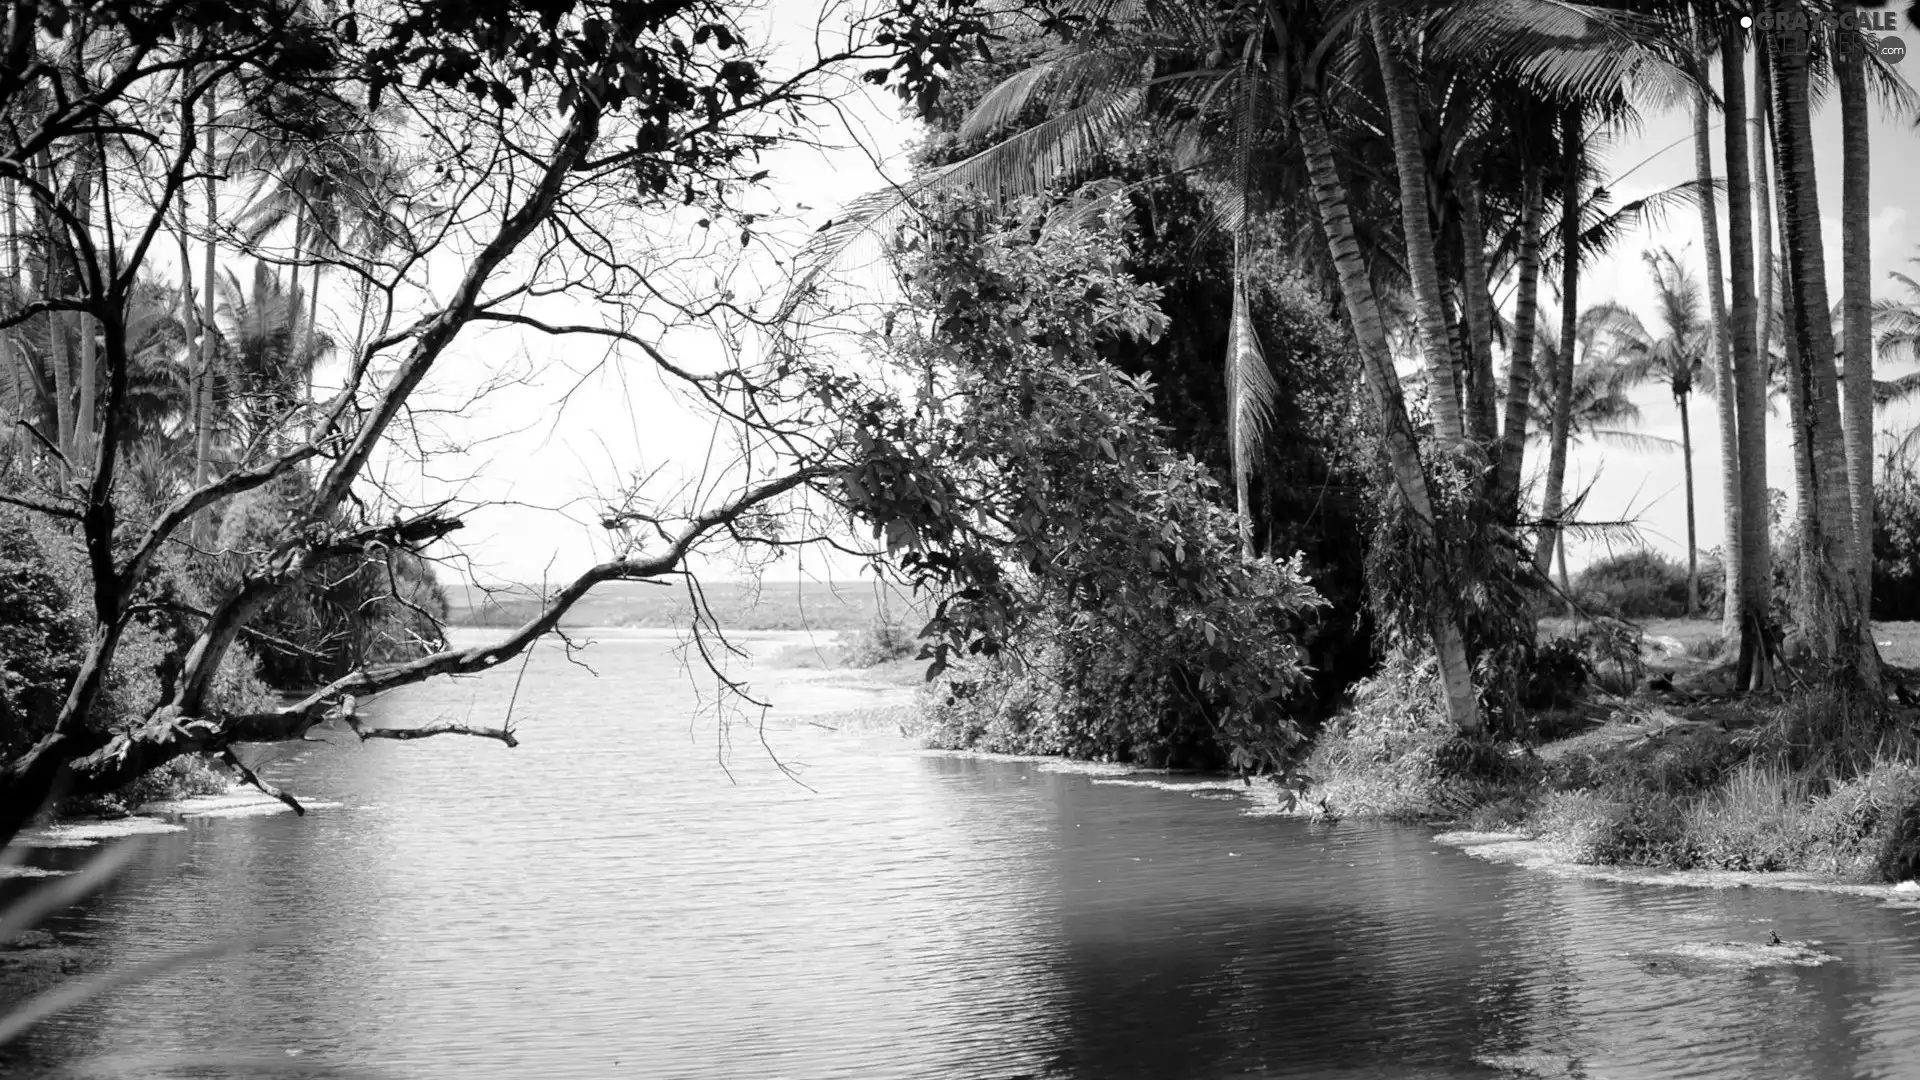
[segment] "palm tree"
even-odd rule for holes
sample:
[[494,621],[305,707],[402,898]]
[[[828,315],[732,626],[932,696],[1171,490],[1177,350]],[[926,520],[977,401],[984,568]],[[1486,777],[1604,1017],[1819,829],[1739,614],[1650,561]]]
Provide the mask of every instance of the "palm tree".
[[309,306],[301,292],[287,284],[268,266],[257,262],[249,286],[228,270],[221,282],[218,394],[215,400],[217,421],[208,427],[224,427],[228,433],[226,456],[242,461],[249,450],[285,434],[288,418],[307,401],[306,389],[315,366],[333,349],[333,343],[308,321]]
[[[1786,261],[1790,355],[1795,361],[1791,390],[1799,437],[1798,467],[1808,493],[1799,510],[1804,580],[1809,583],[1805,630],[1832,662],[1833,684],[1876,695],[1879,687],[1878,663],[1856,582],[1858,544],[1841,417],[1834,340],[1831,330],[1817,192],[1817,170],[1812,146],[1810,58],[1806,51],[1785,48],[1772,58],[1771,105],[1777,149],[1776,160]],[[1799,10],[1793,0],[1770,0],[1770,9],[1783,20]]]
[[1630,314],[1615,330],[1614,346],[1626,366],[1642,379],[1655,379],[1668,385],[1681,419],[1688,553],[1688,617],[1697,616],[1699,603],[1695,501],[1689,404],[1694,391],[1714,387],[1714,370],[1708,362],[1714,334],[1703,310],[1700,281],[1666,247],[1642,252],[1654,283],[1664,334],[1656,339]]
[[[1419,537],[1435,538],[1434,500],[1383,321],[1381,290],[1397,253],[1411,293],[1437,431],[1448,451],[1465,447],[1455,372],[1460,363],[1449,328],[1434,225],[1456,202],[1444,188],[1481,179],[1450,171],[1440,158],[1486,130],[1485,109],[1459,112],[1465,130],[1428,131],[1422,87],[1468,85],[1460,71],[1507,72],[1537,98],[1541,87],[1566,86],[1568,97],[1613,99],[1608,90],[1648,63],[1649,54],[1613,20],[1584,9],[1546,2],[1468,4],[1376,20],[1369,4],[1282,0],[1268,5],[1227,9],[1178,3],[1107,10],[1101,33],[1082,35],[1007,79],[982,99],[961,129],[965,140],[1026,124],[1002,142],[897,190],[859,200],[819,237],[796,279],[787,310],[804,298],[832,258],[929,190],[970,186],[1001,196],[1046,190],[1088,165],[1151,118],[1157,144],[1173,147],[1177,164],[1215,181],[1220,215],[1244,252],[1253,210],[1262,202],[1306,194],[1319,217],[1330,276],[1337,282],[1358,342],[1368,392],[1374,400],[1395,485]],[[1264,364],[1241,300],[1227,364],[1238,488],[1262,436]],[[1388,232],[1387,221],[1361,222],[1345,171],[1354,155],[1390,150],[1402,245],[1362,243]],[[1478,708],[1460,619],[1436,601],[1430,621],[1452,718],[1462,728],[1478,727]],[[1437,564],[1428,583],[1436,600],[1449,594]],[[1379,176],[1384,153],[1354,173]],[[1571,251],[1581,251],[1577,197]],[[1518,191],[1502,194],[1499,205],[1520,206]],[[1525,440],[1510,437],[1501,448],[1516,455]],[[1486,336],[1469,330],[1469,352]]]
[[[1629,395],[1644,377],[1633,364],[1623,363],[1610,338],[1634,322],[1630,313],[1617,305],[1606,303],[1589,307],[1579,318],[1568,400],[1568,438],[1571,445],[1591,442],[1641,450],[1681,450],[1679,442],[1631,429],[1643,421],[1643,413]],[[1534,369],[1546,377],[1534,383],[1531,409],[1542,418],[1551,414],[1560,400],[1553,379],[1567,358],[1550,335],[1537,342]],[[1555,545],[1563,591],[1570,589],[1564,544]],[[1539,443],[1552,437],[1547,425],[1535,425],[1527,437]],[[1606,340],[1607,348],[1596,347]]]
[[[1725,123],[1723,135],[1727,169],[1730,308],[1731,392],[1721,395],[1735,403],[1739,513],[1727,519],[1739,529],[1729,533],[1723,546],[1729,557],[1722,633],[1740,642],[1734,688],[1742,691],[1769,685],[1770,668],[1765,663],[1772,579],[1766,470],[1765,416],[1767,388],[1762,369],[1767,354],[1764,299],[1771,290],[1770,229],[1764,225],[1767,211],[1763,110],[1750,106],[1744,63],[1746,45],[1734,19],[1726,18],[1720,49]],[[1765,81],[1757,53],[1753,87],[1758,98]]]
[[1873,340],[1870,289],[1871,239],[1869,229],[1869,114],[1864,39],[1857,35],[1836,35],[1834,63],[1838,82],[1842,141],[1841,199],[1842,261],[1842,382],[1844,409],[1841,417],[1855,533],[1853,572],[1863,620],[1870,611],[1873,570],[1873,432],[1872,428]]
[[[1723,287],[1718,207],[1714,187],[1708,87],[1713,56],[1720,47],[1743,48],[1741,43],[1726,45],[1726,35],[1709,31],[1711,21],[1730,22],[1709,4],[1689,11],[1683,35],[1688,49],[1698,60],[1697,81],[1691,105],[1694,140],[1696,179],[1699,185],[1710,336],[1715,384],[1729,391],[1717,394],[1723,508],[1725,600],[1722,615],[1722,635],[1731,638],[1737,631],[1745,609],[1744,534],[1742,467],[1740,452],[1739,396],[1735,388],[1736,345],[1729,328],[1746,315],[1743,308],[1730,325],[1727,299]],[[1729,225],[1737,214],[1746,212],[1744,201],[1732,199],[1730,168]],[[1729,102],[1728,127],[1744,129],[1732,117],[1733,107]],[[1738,79],[1730,85],[1744,90]]]

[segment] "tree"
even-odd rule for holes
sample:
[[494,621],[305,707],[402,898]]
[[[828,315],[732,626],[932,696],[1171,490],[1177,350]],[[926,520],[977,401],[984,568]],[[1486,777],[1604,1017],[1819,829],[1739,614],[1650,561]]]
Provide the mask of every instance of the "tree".
[[[1226,11],[1180,6],[1066,12],[1056,25],[1070,32],[1060,46],[985,96],[961,132],[964,137],[1018,128],[999,143],[901,189],[862,199],[825,232],[813,253],[816,268],[930,191],[972,185],[1003,198],[1030,193],[1076,177],[1103,151],[1150,119],[1180,166],[1206,177],[1216,192],[1220,216],[1242,246],[1258,206],[1309,200],[1319,213],[1326,272],[1339,289],[1357,337],[1368,395],[1373,398],[1396,496],[1407,512],[1423,562],[1417,577],[1430,601],[1429,631],[1441,662],[1452,718],[1465,730],[1480,726],[1470,647],[1453,602],[1432,488],[1384,324],[1381,294],[1397,282],[1394,261],[1413,289],[1431,407],[1448,457],[1463,448],[1456,394],[1466,365],[1490,336],[1470,309],[1464,349],[1457,352],[1437,282],[1439,234],[1421,227],[1459,201],[1434,199],[1428,175],[1459,188],[1466,176],[1447,161],[1463,143],[1454,129],[1436,146],[1425,132],[1417,84],[1469,83],[1468,69],[1506,71],[1528,93],[1543,85],[1591,94],[1652,63],[1650,55],[1619,22],[1554,5],[1471,4],[1423,11],[1407,25],[1387,29],[1367,5],[1300,2]],[[1235,331],[1227,365],[1235,402],[1237,467],[1243,479],[1267,392],[1250,333]],[[1359,218],[1378,194],[1366,178],[1356,199],[1342,170],[1355,147],[1386,152],[1353,173],[1369,179],[1393,159],[1398,219]],[[1479,423],[1485,428],[1491,376],[1475,358]],[[1477,139],[1487,121],[1468,106],[1458,118]],[[1503,458],[1514,463],[1526,440],[1503,440]],[[803,274],[795,293],[804,296],[818,269]],[[1298,150],[1298,155],[1268,153],[1275,145]],[[1389,239],[1397,225],[1402,243],[1397,252]]]
[[1652,276],[1664,331],[1662,337],[1654,338],[1634,319],[1621,325],[1616,331],[1620,345],[1637,375],[1667,384],[1681,419],[1688,548],[1688,617],[1697,616],[1699,603],[1696,524],[1689,403],[1695,390],[1716,388],[1708,364],[1714,333],[1702,310],[1700,283],[1668,248],[1643,251],[1643,258]]
[[1853,576],[1857,588],[1860,617],[1864,623],[1872,609],[1873,553],[1873,339],[1870,288],[1871,243],[1869,213],[1869,109],[1865,39],[1857,33],[1849,36],[1843,31],[1836,35],[1833,61],[1838,85],[1842,141],[1841,196],[1842,265],[1841,334],[1843,409],[1841,416],[1855,534]]
[[[0,330],[77,311],[98,323],[104,401],[94,451],[66,483],[46,454],[24,453],[0,500],[59,524],[84,544],[93,624],[83,657],[46,735],[0,763],[0,836],[10,836],[56,791],[107,791],[184,752],[216,753],[239,765],[235,744],[295,739],[334,719],[368,739],[457,733],[516,743],[511,726],[441,725],[395,731],[368,726],[355,712],[354,699],[442,674],[482,671],[522,652],[598,582],[683,575],[688,554],[723,533],[736,543],[793,543],[771,511],[804,491],[845,506],[844,476],[860,463],[857,440],[801,438],[796,430],[833,430],[859,388],[826,366],[783,358],[701,374],[675,363],[656,342],[631,330],[642,296],[669,322],[727,309],[651,260],[648,227],[674,208],[692,204],[737,227],[753,221],[737,200],[762,174],[754,159],[792,131],[785,123],[842,68],[893,61],[904,76],[927,75],[979,41],[964,11],[900,11],[851,26],[844,46],[777,71],[723,8],[698,0],[650,6],[559,0],[532,22],[510,3],[343,10],[322,27],[300,21],[292,0],[243,0],[210,15],[175,3],[134,1],[113,7],[113,19],[63,25],[66,8],[15,4],[8,50],[20,52],[24,26],[112,41],[111,60],[85,93],[43,93],[60,104],[27,117],[12,106],[67,75],[56,64],[3,65],[0,104],[10,122],[0,143],[0,175],[29,191],[79,260],[78,273],[0,316]],[[651,363],[737,429],[752,456],[721,471],[720,495],[691,506],[628,491],[606,515],[615,527],[644,521],[659,537],[575,574],[526,625],[484,648],[437,648],[401,663],[365,663],[283,705],[261,709],[224,708],[211,691],[250,622],[329,560],[386,550],[419,553],[461,526],[459,506],[414,504],[368,477],[367,463],[405,431],[412,397],[464,333],[488,324],[609,344]],[[205,146],[192,118],[223,87],[338,70],[341,96],[385,114],[419,154],[418,174],[469,194],[470,203],[385,261],[332,252],[332,266],[374,280],[385,307],[375,333],[345,360],[345,389],[319,406],[310,427],[190,486],[149,518],[117,498],[133,436],[125,409],[134,385],[128,310],[156,238],[171,228]],[[130,621],[183,527],[198,515],[309,469],[312,481],[272,540],[193,622],[173,684],[131,717],[101,715],[102,691]],[[43,167],[48,153],[111,137],[126,160],[112,206],[141,208],[102,226],[65,205]],[[458,272],[415,311],[395,301],[413,268],[434,255],[455,257]],[[526,298],[561,293],[593,315],[589,322],[551,323]]]
[[[1790,399],[1795,407],[1799,469],[1806,490],[1799,511],[1807,632],[1831,666],[1833,684],[1872,696],[1879,690],[1878,664],[1856,581],[1856,538],[1835,370],[1835,348],[1830,323],[1817,196],[1817,171],[1812,148],[1810,54],[1805,48],[1784,47],[1771,57],[1771,104],[1777,148],[1776,165],[1786,260],[1790,357],[1794,365]],[[1767,9],[1773,24],[1790,28],[1798,7],[1787,0],[1775,0]]]

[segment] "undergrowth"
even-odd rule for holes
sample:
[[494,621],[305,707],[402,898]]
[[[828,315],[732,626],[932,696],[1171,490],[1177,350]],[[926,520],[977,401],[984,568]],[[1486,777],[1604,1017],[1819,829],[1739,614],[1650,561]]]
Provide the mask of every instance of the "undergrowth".
[[1449,728],[1431,670],[1391,667],[1356,687],[1351,705],[1325,728],[1305,767],[1314,787],[1309,801],[1329,814],[1448,824],[1462,829],[1522,831],[1549,842],[1570,860],[1595,864],[1713,870],[1817,872],[1857,880],[1903,881],[1920,877],[1920,773],[1911,725],[1889,722],[1883,707],[1869,707],[1829,692],[1811,692],[1705,719],[1680,715],[1653,698],[1635,697],[1582,733],[1532,747],[1458,735]]

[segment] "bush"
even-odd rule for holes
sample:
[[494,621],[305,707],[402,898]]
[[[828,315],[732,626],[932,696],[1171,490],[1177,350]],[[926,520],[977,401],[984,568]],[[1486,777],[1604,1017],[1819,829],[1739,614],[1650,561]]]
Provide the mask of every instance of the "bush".
[[1649,795],[1629,796],[1619,792],[1556,792],[1546,798],[1537,820],[1540,828],[1552,835],[1572,861],[1604,865],[1660,866],[1687,869],[1698,865],[1699,858],[1686,834],[1685,800],[1677,797]]
[[840,650],[841,663],[848,667],[867,668],[914,656],[919,651],[919,639],[901,622],[883,612],[877,615],[866,625],[846,635]]
[[1809,813],[1812,803],[1803,779],[1776,764],[1750,761],[1734,769],[1716,789],[1687,805],[1682,825],[1700,867],[1741,871],[1778,871],[1800,867],[1815,844]]
[[[1339,813],[1406,821],[1424,821],[1517,816],[1541,781],[1540,761],[1515,744],[1498,742],[1485,734],[1463,736],[1448,721],[1433,661],[1413,663],[1394,658],[1375,675],[1355,685],[1351,707],[1333,717],[1322,730],[1303,768],[1329,807]],[[1496,812],[1483,812],[1489,805],[1502,808]]]
[[51,728],[82,658],[87,639],[79,619],[74,616],[70,591],[42,541],[59,542],[36,520],[13,508],[0,508],[0,754],[18,754]]
[[1920,619],[1920,482],[1914,478],[1910,469],[1893,469],[1878,479],[1874,493],[1875,513],[1874,520],[1873,619],[1885,621],[1903,621]]
[[1521,703],[1529,709],[1563,708],[1573,703],[1592,676],[1593,669],[1583,642],[1576,638],[1558,637],[1537,648],[1530,659]]
[[988,661],[967,677],[957,670],[922,689],[917,714],[921,737],[930,747],[1022,755],[1067,755],[1073,742],[1061,721],[1065,713],[1056,688],[1026,672],[1018,672],[1003,661]]
[[958,221],[944,230],[913,278],[913,298],[925,313],[926,334],[889,338],[890,359],[927,372],[942,406],[908,419],[879,414],[863,422],[856,438],[871,456],[845,484],[849,509],[872,523],[910,582],[939,596],[927,626],[934,669],[952,660],[1017,652],[1023,663],[979,667],[966,681],[1024,681],[1058,712],[1045,719],[1053,752],[1161,766],[1285,769],[1301,742],[1294,714],[1307,678],[1303,631],[1322,601],[1306,581],[1301,561],[1254,558],[1242,550],[1238,520],[1217,477],[1195,458],[1175,451],[1153,413],[1153,387],[1104,360],[1104,350],[1159,339],[1168,323],[1154,291],[1127,274],[1124,222],[1110,217],[1100,228],[1021,228],[980,233]]
[[[1684,564],[1648,549],[1639,549],[1604,559],[1589,566],[1573,580],[1573,593],[1598,606],[1602,612],[1632,619],[1671,618],[1685,616],[1687,604],[1687,571]],[[1702,566],[1702,612],[1713,613],[1707,604],[1705,580],[1711,576]]]

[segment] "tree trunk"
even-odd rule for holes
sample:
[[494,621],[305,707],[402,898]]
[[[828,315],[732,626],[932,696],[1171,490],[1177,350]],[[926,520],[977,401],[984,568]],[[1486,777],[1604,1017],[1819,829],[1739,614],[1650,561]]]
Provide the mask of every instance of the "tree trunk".
[[[1704,89],[1696,89],[1693,112],[1696,172],[1699,183],[1716,393],[1714,399],[1719,427],[1724,531],[1723,552],[1724,598],[1721,616],[1722,635],[1730,640],[1737,632],[1744,606],[1744,553],[1739,545],[1743,525],[1737,401],[1733,371],[1734,358],[1723,286],[1717,205],[1713,187],[1712,146],[1709,124],[1709,106]],[[1689,589],[1697,606],[1697,584]]]
[[1467,448],[1453,353],[1448,346],[1448,335],[1427,192],[1430,169],[1422,151],[1420,120],[1415,93],[1388,32],[1386,20],[1375,14],[1371,23],[1391,125],[1407,263],[1429,383],[1430,404],[1439,445],[1454,453]]
[[1736,400],[1741,513],[1738,532],[1728,536],[1726,550],[1739,552],[1741,587],[1737,598],[1729,591],[1726,610],[1734,622],[1727,639],[1741,641],[1742,670],[1736,672],[1736,690],[1753,687],[1755,654],[1764,665],[1765,656],[1756,637],[1767,625],[1771,591],[1771,570],[1765,430],[1766,394],[1766,359],[1756,342],[1756,317],[1765,317],[1755,299],[1755,250],[1771,259],[1768,240],[1756,245],[1753,226],[1755,206],[1749,152],[1764,155],[1763,139],[1755,138],[1750,152],[1748,123],[1759,124],[1757,110],[1750,122],[1744,69],[1744,43],[1729,26],[1722,43],[1728,203],[1728,232],[1731,294],[1730,337],[1733,356],[1733,385],[1728,395]]
[[[99,322],[92,313],[83,312],[76,315],[76,329],[79,335],[78,348],[78,371],[73,441],[67,452],[77,468],[88,468],[97,421],[98,373],[98,336]],[[83,160],[79,167],[82,176],[76,179],[75,216],[83,226],[90,228],[92,204],[91,162]],[[96,302],[102,298],[92,297]]]
[[1842,148],[1842,177],[1841,182],[1843,365],[1844,408],[1842,418],[1855,536],[1855,559],[1852,567],[1862,621],[1870,620],[1873,564],[1873,339],[1870,321],[1870,287],[1871,242],[1869,218],[1869,119],[1863,38],[1856,32],[1841,31],[1836,42]]
[[1499,423],[1493,363],[1493,316],[1485,249],[1486,239],[1478,186],[1472,175],[1474,159],[1469,157],[1463,163],[1467,176],[1466,182],[1457,185],[1461,216],[1462,262],[1461,288],[1469,339],[1469,361],[1472,371],[1469,419],[1472,438],[1491,454],[1499,437]]
[[1699,604],[1697,553],[1698,552],[1689,403],[1687,394],[1675,395],[1681,421],[1688,551],[1687,556],[1688,574],[1687,585],[1687,617],[1692,618],[1698,616]]
[[1539,227],[1543,194],[1539,167],[1529,157],[1524,169],[1517,258],[1518,277],[1505,400],[1505,421],[1494,487],[1496,508],[1509,519],[1517,517],[1534,372],[1533,361],[1539,278]]
[[[1832,685],[1873,693],[1878,689],[1877,659],[1850,572],[1855,565],[1854,520],[1839,402],[1811,129],[1808,54],[1785,49],[1774,60],[1772,76],[1779,146],[1778,161],[1782,199],[1782,230],[1787,243],[1792,302],[1786,312],[1799,356],[1792,376],[1806,404],[1802,432],[1807,448],[1810,505],[1800,514],[1814,624],[1803,629],[1830,662]],[[1773,0],[1779,15],[1798,10],[1790,0]]]
[[1562,212],[1561,363],[1556,364],[1548,466],[1542,513],[1542,531],[1535,554],[1536,569],[1543,576],[1549,571],[1551,555],[1560,537],[1562,502],[1570,431],[1574,360],[1573,353],[1578,326],[1578,251],[1579,247],[1581,186],[1578,176],[1582,157],[1580,105],[1567,105],[1563,114],[1562,147]]
[[[195,461],[194,482],[196,487],[205,485],[210,477],[214,430],[217,420],[213,394],[215,325],[217,198],[215,127],[217,120],[216,96],[209,91],[206,106],[206,130],[202,133],[205,179],[205,205],[207,236],[204,244],[201,331],[196,369],[196,412],[198,420],[195,436]],[[193,541],[203,548],[211,545],[211,519],[205,511],[195,516],[192,532]]]
[[[73,375],[65,333],[68,312],[59,309],[47,312],[49,349],[46,366],[53,395],[56,428],[51,439],[61,454],[61,461],[56,463],[63,477],[67,475],[71,462],[70,450],[74,426],[72,385]],[[61,234],[60,222],[49,206],[44,213],[43,252],[43,291],[49,301],[64,294],[65,268],[54,258]],[[43,186],[50,191],[58,191],[58,180],[50,154],[42,154]]]
[[[1318,100],[1308,94],[1296,106],[1301,141],[1311,177],[1314,198],[1362,356],[1362,370],[1381,419],[1382,440],[1397,489],[1430,552],[1438,541],[1433,502],[1419,456],[1418,446],[1387,340],[1386,330],[1348,208],[1346,190],[1335,165],[1333,146]],[[1457,617],[1430,602],[1430,621],[1450,720],[1463,731],[1479,730],[1480,718],[1465,639]],[[1428,601],[1445,597],[1436,567],[1427,567]]]

